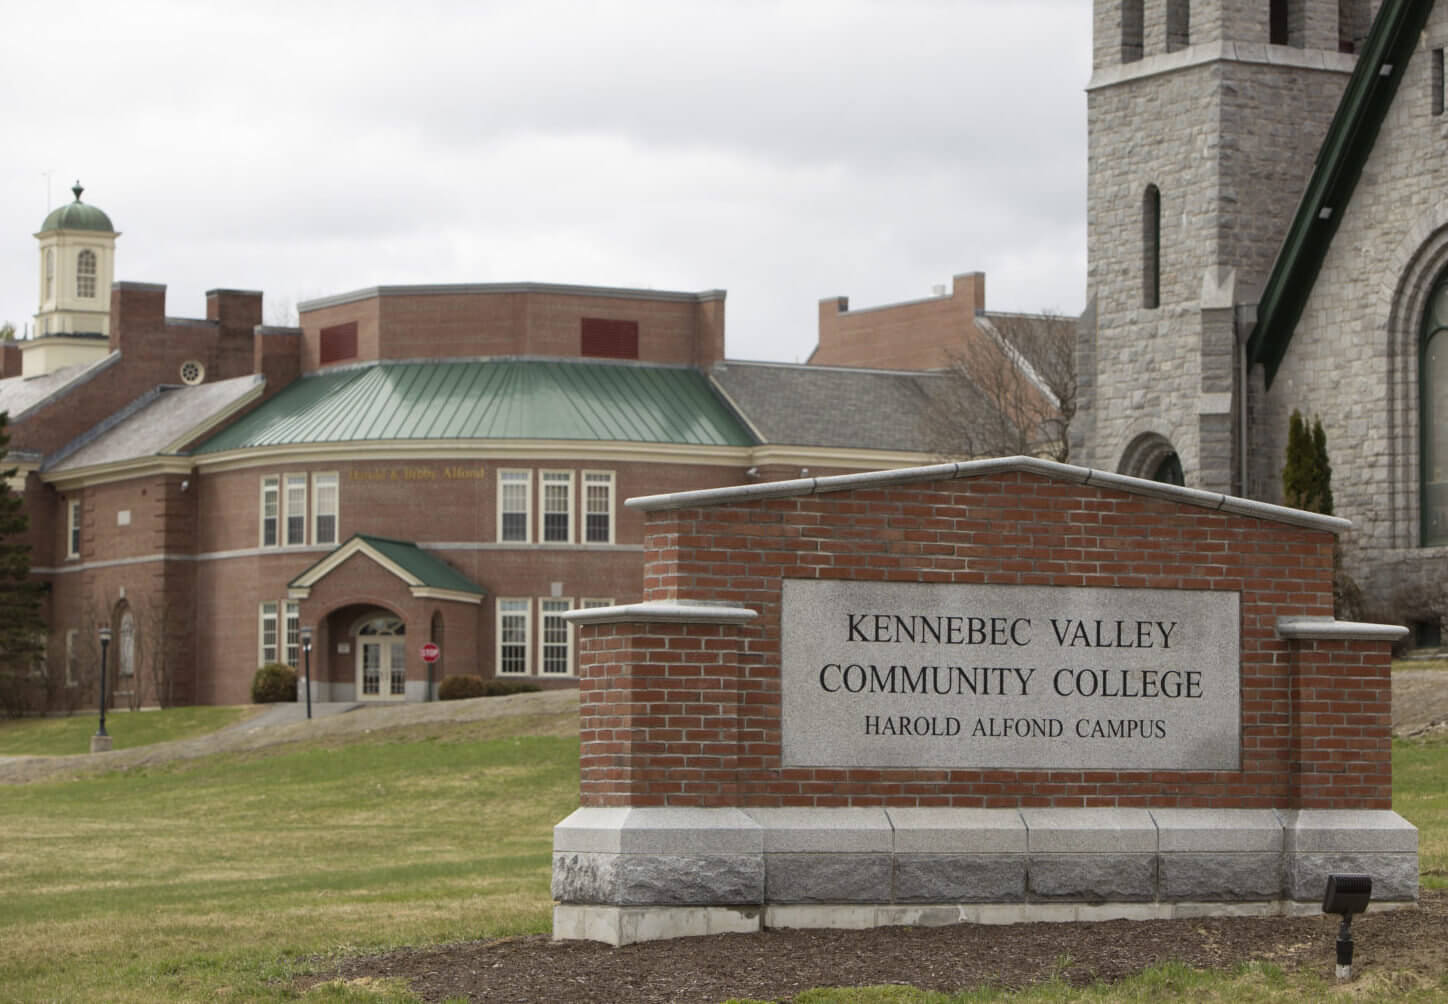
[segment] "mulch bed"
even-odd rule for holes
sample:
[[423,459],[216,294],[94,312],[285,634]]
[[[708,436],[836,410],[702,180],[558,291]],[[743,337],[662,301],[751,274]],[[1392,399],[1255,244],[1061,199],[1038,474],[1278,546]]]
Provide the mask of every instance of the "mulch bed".
[[[335,971],[306,979],[298,989],[329,979],[398,978],[429,1003],[459,997],[478,1002],[637,1002],[641,1004],[715,1004],[734,996],[781,1002],[813,987],[906,984],[950,992],[982,985],[1016,989],[1057,977],[1075,984],[1115,981],[1162,962],[1177,961],[1199,968],[1227,969],[1257,959],[1287,968],[1310,967],[1332,980],[1337,917],[1314,916],[1301,918],[1206,918],[1183,920],[874,929],[867,931],[783,931],[677,939],[613,948],[592,942],[552,942],[545,935],[465,943],[350,960]],[[1375,969],[1416,972],[1435,982],[1448,968],[1448,891],[1424,891],[1419,908],[1367,914],[1354,920],[1355,971],[1360,975]]]

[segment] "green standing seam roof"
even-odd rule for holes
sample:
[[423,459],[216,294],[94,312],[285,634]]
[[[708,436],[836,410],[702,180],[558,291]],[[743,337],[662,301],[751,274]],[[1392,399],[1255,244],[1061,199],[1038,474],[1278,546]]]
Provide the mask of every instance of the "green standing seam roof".
[[1248,360],[1264,365],[1266,385],[1270,387],[1377,136],[1433,5],[1433,0],[1383,0],[1326,136],[1306,189],[1260,297],[1257,321],[1248,340]]
[[660,443],[726,447],[755,445],[756,440],[700,372],[687,368],[550,360],[495,359],[471,361],[385,363],[309,375],[289,385],[268,402],[196,448],[194,454],[282,445],[414,440],[527,439]]
[[[346,548],[354,541],[363,542],[418,579],[426,587],[486,596],[486,591],[436,555],[422,550],[415,543],[363,534],[355,534],[335,550]],[[291,586],[303,578],[321,562],[316,562],[292,580]]]

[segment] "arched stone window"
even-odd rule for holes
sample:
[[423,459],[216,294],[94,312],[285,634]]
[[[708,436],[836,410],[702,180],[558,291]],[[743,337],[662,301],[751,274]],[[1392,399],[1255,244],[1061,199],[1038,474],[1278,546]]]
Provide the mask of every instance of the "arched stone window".
[[127,607],[121,614],[119,622],[117,669],[119,677],[124,680],[134,677],[136,665],[136,628],[134,616]]
[[77,261],[77,296],[83,298],[94,298],[96,294],[96,276],[97,270],[96,255],[91,250],[82,250],[79,254]]
[[1179,456],[1169,440],[1158,433],[1150,432],[1141,434],[1134,438],[1123,453],[1118,469],[1118,473],[1169,484],[1185,485],[1184,471]]
[[1159,189],[1154,184],[1147,186],[1143,197],[1142,220],[1142,275],[1143,287],[1142,304],[1145,308],[1154,309],[1160,306],[1160,230],[1161,210]]
[[1419,351],[1420,404],[1419,415],[1421,450],[1421,541],[1424,546],[1448,546],[1448,273],[1439,278],[1429,298],[1423,322]]
[[1190,43],[1190,0],[1167,0],[1166,17],[1166,47],[1168,52],[1186,48]]
[[1121,61],[1125,63],[1142,59],[1144,52],[1144,0],[1123,0],[1121,8]]

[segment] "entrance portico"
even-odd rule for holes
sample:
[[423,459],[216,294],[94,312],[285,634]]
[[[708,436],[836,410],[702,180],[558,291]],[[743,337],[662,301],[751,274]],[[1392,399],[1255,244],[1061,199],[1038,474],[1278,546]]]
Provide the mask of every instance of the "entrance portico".
[[479,672],[479,611],[485,591],[440,559],[407,542],[356,534],[289,583],[289,597],[300,602],[302,624],[316,624],[316,645],[312,672],[313,700],[381,702],[423,701],[435,699],[438,682],[421,658],[420,646],[427,641],[439,642],[446,629],[449,668],[457,673]]

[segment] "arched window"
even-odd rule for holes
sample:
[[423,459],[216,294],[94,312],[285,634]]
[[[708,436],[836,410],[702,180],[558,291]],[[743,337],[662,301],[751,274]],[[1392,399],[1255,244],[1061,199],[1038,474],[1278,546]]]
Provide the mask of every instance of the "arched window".
[[44,263],[44,294],[43,299],[47,302],[52,301],[54,294],[54,274],[55,270],[54,249],[46,249]]
[[77,296],[83,298],[93,298],[96,294],[96,257],[93,251],[87,250],[81,250],[77,260]]
[[1153,310],[1160,306],[1160,223],[1161,213],[1159,189],[1154,185],[1148,185],[1144,193],[1142,215],[1142,276],[1143,285],[1142,306]]
[[1168,52],[1186,48],[1190,43],[1190,0],[1168,0],[1166,12],[1166,47]]
[[1179,486],[1185,486],[1184,473],[1179,456],[1175,452],[1171,452],[1161,459],[1157,464],[1151,476],[1152,481]]
[[1144,0],[1123,0],[1121,8],[1121,61],[1125,63],[1142,59],[1144,52]]
[[134,676],[136,663],[136,631],[135,620],[131,611],[127,609],[121,614],[118,636],[118,658],[117,665],[119,678],[126,679]]
[[1419,355],[1420,401],[1419,415],[1421,446],[1421,533],[1423,546],[1448,546],[1448,275],[1440,277],[1430,298],[1423,324]]

